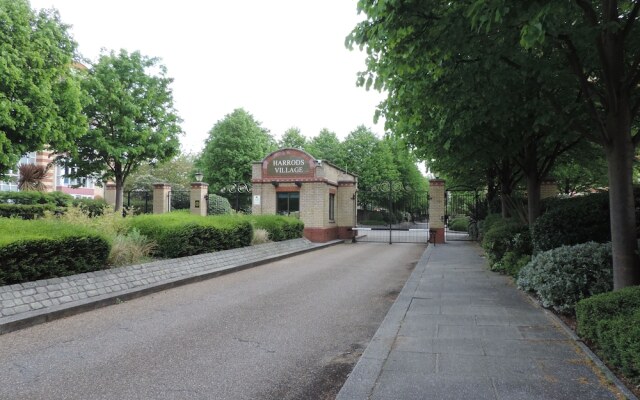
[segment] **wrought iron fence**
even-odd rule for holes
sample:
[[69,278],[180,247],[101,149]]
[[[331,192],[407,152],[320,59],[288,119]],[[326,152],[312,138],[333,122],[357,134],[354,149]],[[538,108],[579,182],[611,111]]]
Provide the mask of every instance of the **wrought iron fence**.
[[134,215],[148,213],[153,213],[153,192],[146,190],[132,190],[124,193],[124,201],[127,212]]
[[252,188],[249,183],[239,182],[233,182],[218,191],[218,194],[228,200],[232,208],[237,212],[241,212],[249,215],[252,211]]
[[190,209],[190,191],[186,190],[171,190],[168,195],[169,199],[168,200],[169,207],[169,211],[178,210],[186,210]]

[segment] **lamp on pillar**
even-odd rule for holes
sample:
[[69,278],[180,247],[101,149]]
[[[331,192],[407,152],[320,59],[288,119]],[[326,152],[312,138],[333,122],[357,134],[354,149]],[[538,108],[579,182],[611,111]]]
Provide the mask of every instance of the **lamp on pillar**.
[[197,182],[202,182],[203,177],[203,173],[199,171],[195,173],[195,178]]

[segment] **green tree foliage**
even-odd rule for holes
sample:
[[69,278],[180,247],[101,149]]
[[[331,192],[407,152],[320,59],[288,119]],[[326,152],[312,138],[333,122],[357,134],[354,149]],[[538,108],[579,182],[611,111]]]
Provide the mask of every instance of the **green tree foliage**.
[[588,0],[560,1],[548,0],[532,2],[523,0],[509,2],[490,0],[474,0],[469,12],[476,27],[488,32],[502,32],[517,27],[521,46],[534,54],[546,55],[556,52],[564,55],[564,62],[551,66],[545,63],[556,74],[570,73],[573,77],[570,81],[579,92],[580,98],[594,127],[586,137],[602,146],[607,159],[611,217],[612,244],[614,272],[614,285],[616,289],[640,283],[640,263],[634,218],[635,207],[633,199],[633,165],[636,147],[640,141],[640,26],[638,19],[640,12],[640,2],[636,0]]
[[171,159],[166,161],[155,164],[142,164],[137,170],[130,174],[129,178],[125,184],[124,191],[137,190],[153,190],[153,185],[159,183],[170,184],[173,190],[190,190],[190,185],[194,180],[194,176],[196,156],[194,154],[181,152]]
[[399,177],[398,169],[394,163],[393,155],[387,142],[381,140],[369,129],[362,125],[359,126],[347,136],[342,144],[345,157],[345,161],[343,166],[346,170],[359,176],[359,187],[369,189],[379,183],[389,181],[397,181]]
[[252,162],[259,161],[276,149],[276,142],[266,129],[257,122],[252,115],[243,109],[236,109],[214,125],[210,132],[203,151],[197,163],[198,167],[202,169],[204,180],[210,184],[214,192],[236,181],[245,182],[251,182],[251,168]]
[[307,144],[307,138],[301,134],[300,129],[296,127],[292,127],[287,130],[278,144],[280,148],[287,148],[304,149]]
[[172,93],[170,85],[173,79],[166,77],[166,68],[160,64],[158,59],[144,56],[138,52],[128,53],[123,49],[118,53],[112,52],[102,55],[82,82],[90,100],[84,110],[90,122],[90,131],[77,142],[77,150],[62,161],[77,168],[76,176],[98,175],[102,181],[114,180],[116,185],[116,210],[121,209],[123,188],[127,177],[143,163],[155,163],[170,159],[179,151],[180,119],[173,107]]
[[[511,45],[518,38],[518,32],[480,33],[471,30],[467,2],[413,1],[399,3],[395,1],[361,1],[358,6],[369,18],[359,24],[347,39],[348,44],[366,46],[368,51],[367,70],[359,75],[359,84],[385,90],[390,94],[377,111],[386,117],[389,128],[415,146],[424,158],[440,160],[445,170],[453,169],[455,173],[466,172],[465,181],[472,174],[484,176],[491,170],[500,172],[494,174],[509,193],[519,173],[526,179],[529,196],[529,218],[534,221],[539,213],[539,198],[540,182],[549,172],[558,156],[573,146],[583,134],[584,120],[560,116],[550,118],[556,108],[566,111],[575,111],[582,106],[575,101],[578,92],[567,81],[567,76],[551,70],[537,68],[541,61],[538,56]],[[554,65],[560,63],[558,55],[552,54],[541,60]]]
[[344,169],[345,158],[343,149],[340,141],[335,132],[333,132],[325,128],[321,130],[319,134],[311,139],[306,145],[305,150],[317,159],[328,161]]
[[80,84],[75,77],[73,62],[76,46],[68,31],[68,27],[62,23],[56,10],[33,12],[27,0],[0,0],[0,178],[16,165],[20,157],[27,152],[41,150],[46,146],[57,151],[68,150],[76,138],[86,132],[86,120],[82,113]]
[[571,151],[565,154],[560,157],[557,164],[552,170],[551,177],[557,182],[560,192],[566,195],[573,195],[581,193],[585,193],[594,188],[603,188],[608,186],[607,179],[607,168],[606,159],[602,151],[592,143],[585,141]]

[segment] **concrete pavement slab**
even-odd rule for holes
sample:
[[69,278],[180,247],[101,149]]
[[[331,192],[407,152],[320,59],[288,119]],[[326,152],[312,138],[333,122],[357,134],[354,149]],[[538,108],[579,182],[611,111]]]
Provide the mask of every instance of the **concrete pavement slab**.
[[371,344],[373,357],[360,359],[349,378],[338,395],[337,399],[553,399],[636,399],[586,347],[554,316],[534,303],[528,296],[517,289],[510,278],[488,271],[480,247],[472,243],[459,242],[428,247],[392,308],[393,316],[387,316]]

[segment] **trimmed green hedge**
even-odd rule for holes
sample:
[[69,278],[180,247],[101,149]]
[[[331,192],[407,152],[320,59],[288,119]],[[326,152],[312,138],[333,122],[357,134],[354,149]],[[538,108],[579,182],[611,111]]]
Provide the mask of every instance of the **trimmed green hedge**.
[[274,241],[281,241],[303,237],[304,223],[297,218],[293,217],[274,215],[256,215],[250,217],[256,229],[266,229],[269,233],[269,240]]
[[71,195],[59,191],[53,192],[21,191],[2,191],[0,194],[0,203],[32,205],[39,204],[52,204],[57,207],[66,207],[70,205],[73,199]]
[[32,205],[22,204],[0,204],[0,217],[8,218],[15,217],[19,217],[23,219],[29,219],[40,218],[44,217],[46,211],[53,211],[56,209],[54,205],[50,204],[36,204]]
[[[605,243],[611,241],[610,223],[609,196],[608,192],[601,192],[577,197],[553,200],[546,204],[547,211],[538,218],[533,226],[532,239],[535,252],[548,250],[565,245],[572,245],[592,241],[600,243]],[[640,187],[635,187],[634,192],[635,205],[640,205]],[[636,226],[640,226],[640,207],[636,207]]]
[[184,210],[170,213],[155,215],[140,215],[129,219],[128,223],[131,228],[137,228],[141,233],[158,244],[153,256],[167,258],[174,258],[236,248],[250,245],[253,235],[253,226],[250,220],[245,217],[232,215],[203,217],[190,214]]
[[616,291],[593,296],[578,303],[576,307],[577,331],[579,335],[593,344],[598,355],[611,365],[618,369],[630,380],[636,384],[640,384],[640,286],[633,286]]
[[12,284],[64,276],[103,269],[110,251],[110,243],[104,236],[87,228],[57,221],[39,220],[26,221],[18,219],[4,219],[0,220],[0,284]]

